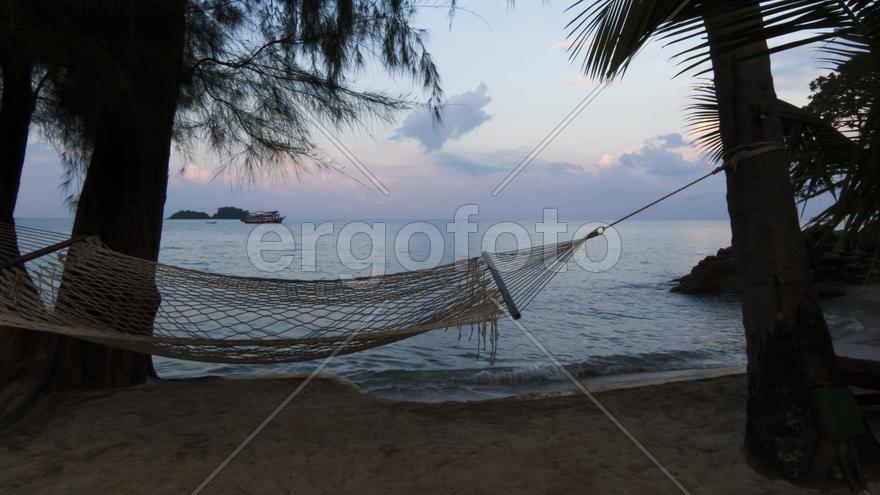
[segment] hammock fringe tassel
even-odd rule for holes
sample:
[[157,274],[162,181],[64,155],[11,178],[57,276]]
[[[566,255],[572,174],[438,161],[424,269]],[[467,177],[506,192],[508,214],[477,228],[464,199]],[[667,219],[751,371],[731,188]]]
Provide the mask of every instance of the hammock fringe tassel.
[[439,328],[457,328],[470,327],[469,341],[475,341],[477,357],[486,352],[493,361],[499,340],[498,319],[504,315],[498,304],[505,300],[511,308],[524,308],[555,273],[554,267],[567,261],[584,239],[518,251],[488,254],[428,269],[347,280],[296,280],[225,276],[156,263],[114,252],[96,238],[70,239],[62,234],[0,223],[0,265],[0,326],[61,334],[127,350],[187,360],[232,363],[271,363],[301,361],[326,357],[338,349],[342,355],[380,346]]
[[143,260],[111,250],[96,237],[68,239],[64,234],[0,223],[0,326],[61,334],[127,350],[188,360],[224,363],[273,363],[319,359],[335,353],[346,354],[380,346],[436,329],[458,327],[471,326],[470,340],[476,331],[477,355],[488,350],[493,361],[499,340],[498,319],[503,316],[502,302],[514,320],[586,241],[601,234],[608,228],[734,165],[740,159],[780,149],[781,143],[758,147],[625,216],[578,239],[509,252],[491,253],[427,269],[345,280],[295,280],[217,275]]

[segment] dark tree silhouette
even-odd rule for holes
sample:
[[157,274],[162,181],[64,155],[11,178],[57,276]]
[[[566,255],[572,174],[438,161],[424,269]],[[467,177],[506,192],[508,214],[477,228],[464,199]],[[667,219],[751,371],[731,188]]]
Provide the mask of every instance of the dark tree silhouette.
[[[423,44],[423,33],[410,25],[416,10],[413,2],[374,0],[237,0],[99,0],[46,4],[45,19],[23,26],[48,38],[74,40],[68,43],[34,44],[30,52],[44,63],[52,73],[38,118],[45,135],[63,150],[72,178],[82,180],[82,189],[77,199],[73,234],[97,235],[114,250],[150,260],[157,260],[172,141],[185,151],[199,143],[228,158],[223,165],[247,178],[265,173],[280,174],[305,170],[310,164],[325,165],[310,136],[313,120],[338,128],[390,118],[413,103],[403,90],[397,94],[358,90],[351,77],[370,63],[380,64],[391,77],[408,77],[428,94],[429,103],[436,112],[441,95],[438,72]],[[46,356],[53,386],[119,386],[142,382],[151,371],[150,357],[64,337],[37,342],[35,332],[21,335],[35,355]],[[161,302],[152,281],[144,281],[135,292],[116,298],[117,311],[125,311],[126,300],[149,301],[156,309]],[[56,311],[75,304],[78,296],[62,286]],[[125,330],[149,332],[153,322],[143,321],[143,328]]]
[[876,4],[864,0],[788,2],[784,0],[761,3],[757,0],[694,1],[600,0],[580,3],[570,27],[574,42],[572,58],[583,56],[586,73],[604,79],[621,75],[641,47],[657,32],[673,42],[691,41],[693,46],[682,53],[683,72],[706,67],[713,73],[722,157],[730,166],[725,170],[735,258],[742,288],[743,321],[747,342],[749,393],[745,440],[748,453],[763,466],[785,476],[802,480],[831,476],[835,463],[817,438],[809,404],[809,389],[837,384],[836,362],[827,326],[810,285],[806,251],[801,237],[786,152],[783,147],[783,128],[770,69],[767,38],[802,32],[814,34],[780,46],[779,50],[823,39],[837,39],[831,55],[868,50],[877,43]]
[[[799,111],[791,110],[797,118],[792,118],[789,127],[788,143],[796,160],[792,168],[792,180],[801,198],[806,201],[831,192],[836,200],[813,220],[817,223],[823,223],[831,229],[841,225],[844,231],[843,241],[852,246],[876,251],[880,244],[880,175],[876,172],[880,158],[877,144],[880,139],[880,109],[876,106],[880,98],[880,42],[869,51],[852,54],[835,67],[834,72],[810,82],[812,93],[809,104]],[[880,17],[880,7],[875,7],[875,16]]]
[[[46,81],[46,74],[41,72],[35,59],[33,46],[46,42],[33,34],[38,22],[39,4],[25,0],[9,0],[0,9],[0,70],[2,74],[2,94],[0,98],[0,223],[14,224],[13,212],[15,208],[31,122],[40,88]],[[48,378],[49,368],[45,359],[35,359],[34,355],[55,338],[42,334],[34,334],[11,328],[0,328],[0,405],[0,425],[14,419],[34,395],[31,391],[36,389]],[[1,240],[11,244],[2,246],[0,252],[15,255],[19,252],[15,236]],[[7,261],[0,255],[0,262]]]

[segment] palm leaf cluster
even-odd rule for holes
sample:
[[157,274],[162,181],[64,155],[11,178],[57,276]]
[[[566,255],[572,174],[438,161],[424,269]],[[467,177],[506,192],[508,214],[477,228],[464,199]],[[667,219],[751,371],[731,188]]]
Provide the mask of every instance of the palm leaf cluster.
[[[880,88],[880,5],[870,0],[769,0],[756,6],[754,2],[714,2],[710,0],[580,0],[572,5],[574,16],[568,27],[573,44],[570,57],[582,60],[585,74],[602,79],[611,79],[622,75],[635,55],[653,37],[680,48],[674,56],[681,73],[702,74],[710,70],[710,53],[702,19],[709,16],[728,33],[715,41],[714,50],[732,50],[756,40],[769,40],[769,54],[807,45],[815,48],[832,74],[814,82],[812,102],[804,109],[779,101],[779,108],[788,135],[787,144],[791,153],[793,182],[803,202],[824,194],[834,194],[835,202],[817,216],[815,221],[844,229],[847,241],[880,244],[880,155],[877,145],[879,128],[876,104]],[[720,160],[724,154],[719,132],[716,99],[711,83],[698,85],[687,119],[697,142],[713,159]]]
[[877,147],[880,136],[880,117],[876,103],[880,100],[880,65],[875,57],[880,54],[860,53],[839,64],[830,75],[819,78],[811,84],[814,91],[810,104],[800,111],[800,119],[792,119],[788,142],[793,157],[792,180],[802,199],[806,201],[826,193],[834,196],[835,202],[820,213],[813,221],[834,227],[842,225],[848,244],[880,246],[880,152]]

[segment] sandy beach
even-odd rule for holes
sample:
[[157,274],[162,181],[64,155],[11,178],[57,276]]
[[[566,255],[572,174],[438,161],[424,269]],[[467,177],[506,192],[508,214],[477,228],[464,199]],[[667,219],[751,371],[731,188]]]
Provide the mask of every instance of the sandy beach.
[[[428,404],[386,401],[365,394],[343,379],[321,376],[314,380],[205,488],[204,493],[679,493],[675,486],[583,395],[533,396],[477,402]],[[98,392],[66,392],[49,395],[22,422],[3,432],[0,442],[0,493],[191,493],[301,381],[302,377],[246,379],[214,378],[153,382],[135,388]],[[745,376],[735,375],[601,391],[596,396],[692,493],[751,494],[826,493],[796,487],[784,481],[767,479],[745,464],[741,438],[745,414]],[[843,485],[830,493],[849,493]],[[876,423],[878,412],[873,410],[870,421]],[[876,494],[880,486],[875,480],[871,486]]]
[[880,1],[570,2],[193,0],[11,1],[0,7],[0,495],[157,494],[487,494],[880,495],[880,158]]
[[[205,488],[202,493],[602,493],[673,494],[681,492],[583,394],[575,389],[476,402],[417,403],[392,401],[369,395],[344,378],[319,374]],[[302,381],[306,375],[268,375],[151,381],[138,387],[114,390],[49,392],[22,421],[0,433],[0,493],[191,493]],[[607,409],[693,494],[738,494],[850,493],[843,481],[834,489],[809,489],[763,476],[746,463],[742,442],[746,396],[744,368],[727,368],[594,377],[584,382]],[[848,296],[824,301],[850,314],[865,328],[874,328],[879,321],[876,286],[848,289]],[[838,343],[869,351],[878,344],[872,333],[856,333]],[[880,431],[880,406],[866,408],[866,418],[874,433]],[[880,493],[880,476],[875,465],[868,473],[873,493]]]

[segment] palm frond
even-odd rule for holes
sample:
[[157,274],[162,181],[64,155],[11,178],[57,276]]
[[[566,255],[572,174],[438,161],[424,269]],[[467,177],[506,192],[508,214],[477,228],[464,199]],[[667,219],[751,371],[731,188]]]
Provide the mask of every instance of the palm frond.
[[[740,48],[758,41],[779,41],[751,55],[757,57],[808,45],[821,44],[820,52],[832,75],[817,83],[826,89],[814,87],[814,102],[802,109],[779,100],[778,108],[784,124],[792,163],[792,180],[803,202],[830,192],[837,200],[815,219],[845,228],[845,239],[869,239],[880,247],[880,112],[876,104],[880,97],[880,3],[870,0],[769,0],[758,4],[748,0],[719,3],[708,0],[679,1],[673,0],[581,0],[572,5],[576,15],[569,24],[570,36],[577,40],[570,53],[572,59],[582,59],[582,69],[589,76],[608,79],[621,76],[640,49],[655,35],[667,45],[680,47],[673,57],[683,73],[701,74],[711,69],[709,44],[706,38],[703,21],[709,17],[721,36],[713,36],[712,51],[716,53]],[[688,108],[688,127],[697,145],[716,161],[724,156],[718,126],[718,113],[713,86],[704,84],[697,87],[693,102]],[[834,100],[819,111],[825,96]]]
[[[680,74],[695,71],[699,74],[708,71],[709,51],[702,20],[711,14],[714,24],[730,33],[713,41],[715,50],[732,50],[755,41],[779,39],[783,41],[754,56],[760,56],[825,41],[824,50],[832,66],[849,59],[855,53],[866,52],[874,54],[875,62],[880,60],[880,9],[876,2],[865,0],[773,0],[762,3],[757,10],[752,1],[724,2],[724,12],[719,12],[718,3],[711,0],[595,0],[591,2],[580,0],[568,8],[576,13],[568,25],[570,39],[578,40],[571,47],[570,56],[573,60],[582,58],[582,69],[586,75],[599,78],[612,78],[622,75],[637,52],[654,35],[666,45],[683,46],[673,57],[681,68]],[[762,22],[745,22],[757,18]]]
[[[691,2],[673,1],[630,0],[601,0],[591,2],[582,10],[576,13],[566,27],[569,38],[576,41],[570,46],[570,59],[574,60],[583,57],[582,68],[586,75],[600,79],[611,79],[623,75],[633,57],[655,33],[682,25],[691,26],[699,24],[699,12]],[[580,0],[566,10],[572,10],[587,3]]]
[[704,82],[694,87],[694,93],[691,98],[692,102],[686,109],[686,127],[688,131],[694,138],[694,144],[714,162],[720,162],[723,156],[723,145],[720,131],[718,109],[714,85],[710,82]]

